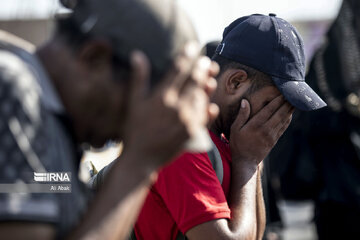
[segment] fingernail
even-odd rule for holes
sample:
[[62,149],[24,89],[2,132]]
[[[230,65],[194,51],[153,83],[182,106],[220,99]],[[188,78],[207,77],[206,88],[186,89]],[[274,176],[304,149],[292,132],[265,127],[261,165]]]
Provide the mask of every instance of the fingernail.
[[191,57],[196,57],[199,53],[199,46],[196,41],[192,41],[188,43],[187,43],[185,47],[185,52],[186,56]]
[[241,102],[241,108],[245,108],[246,107],[246,103],[244,99],[242,99]]

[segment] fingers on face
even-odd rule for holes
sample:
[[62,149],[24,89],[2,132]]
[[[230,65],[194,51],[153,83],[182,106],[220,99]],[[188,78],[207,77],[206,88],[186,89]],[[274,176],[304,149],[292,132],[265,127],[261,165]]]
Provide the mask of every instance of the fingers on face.
[[168,72],[164,86],[172,88],[180,94],[189,86],[191,87],[196,86],[203,88],[209,95],[213,92],[216,87],[216,80],[213,78],[219,73],[219,68],[218,64],[212,61],[207,57],[200,57],[200,48],[195,42],[191,42],[186,45],[183,52],[176,58],[174,62],[174,67]]
[[292,120],[292,113],[289,118],[284,122],[284,125],[283,123],[279,131],[278,132],[279,136],[278,134],[278,138],[284,133],[289,126]]
[[272,117],[285,102],[285,101],[282,95],[277,96],[279,97],[274,98],[271,102],[261,109],[258,113],[253,116],[250,122],[253,124],[254,124],[257,126],[261,126],[268,122]]
[[215,90],[217,86],[217,82],[213,77],[218,71],[218,65],[206,57],[199,57],[200,50],[197,45],[191,43],[185,46],[184,52],[175,60],[173,69],[167,74],[165,82],[161,89],[161,91],[165,93],[165,102],[170,102],[170,105],[174,105],[176,101],[188,99],[192,94],[200,89],[206,92],[208,98]]
[[130,95],[131,100],[134,100],[143,98],[148,93],[150,86],[150,64],[148,59],[144,53],[140,51],[136,50],[135,51],[131,53],[130,60],[132,70],[131,75],[131,79],[130,83],[131,83],[130,89],[131,93]]
[[202,86],[206,85],[208,78],[209,80],[210,74],[210,69],[212,65],[212,64],[211,60],[207,57],[203,56],[198,59],[192,72],[191,77],[192,78],[189,78],[190,83],[191,81],[201,86]]
[[288,127],[291,122],[292,118],[292,115],[294,111],[294,107],[292,106],[287,102],[285,104],[281,106],[277,112],[271,118],[268,123],[270,128],[272,129],[273,133],[276,138],[276,140],[283,134]]
[[291,121],[293,110],[294,112],[294,107],[292,106],[280,95],[274,99],[267,105],[256,114],[250,121],[252,125],[257,128],[261,129],[264,137],[269,140],[269,146],[273,146],[288,127]]
[[211,96],[215,91],[217,87],[217,82],[215,78],[209,78],[209,79],[206,83],[204,87],[206,89],[204,89],[208,96]]
[[283,120],[288,118],[290,114],[290,109],[291,111],[292,107],[288,102],[284,102],[273,114],[267,122],[268,125],[270,125],[270,127],[276,127],[279,123],[283,122]]
[[219,74],[220,70],[220,66],[214,61],[211,61],[210,71],[210,75],[214,77],[215,77]]
[[[195,85],[199,86],[205,90],[208,95],[212,94],[216,88],[217,84],[216,80],[213,78],[219,73],[219,68],[218,64],[212,61],[207,57],[200,57],[200,48],[196,42],[189,42],[184,48],[184,50],[176,59],[174,63],[174,67],[166,74],[163,82],[158,89],[169,89],[169,87],[180,94],[189,84],[191,88]],[[131,55],[132,76],[131,77],[131,91],[133,92],[134,98],[139,98],[139,96],[143,96],[149,90],[150,86],[149,77],[150,79],[150,65],[149,61],[144,53],[136,49]]]
[[169,86],[175,90],[180,92],[184,87],[187,81],[191,75],[196,64],[200,54],[200,50],[199,46],[195,43],[194,42],[190,42],[185,46],[184,50],[175,60],[173,70],[170,71],[170,75],[168,79],[168,86]]
[[240,130],[245,124],[248,120],[250,115],[250,105],[247,99],[242,99],[240,105],[241,103],[240,108],[238,114],[232,126],[231,125],[232,130]]

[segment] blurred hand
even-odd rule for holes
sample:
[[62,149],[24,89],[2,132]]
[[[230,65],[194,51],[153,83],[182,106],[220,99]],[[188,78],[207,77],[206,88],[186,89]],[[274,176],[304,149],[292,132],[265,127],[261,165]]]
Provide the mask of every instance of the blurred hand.
[[286,102],[282,96],[278,96],[269,103],[250,119],[249,120],[250,112],[250,106],[248,101],[244,99],[242,100],[240,109],[236,119],[231,127],[230,138],[230,145],[233,161],[245,161],[253,165],[258,165],[269,153],[289,125],[291,121],[294,108],[287,102]]
[[143,53],[137,51],[132,54],[132,61],[133,75],[131,81],[132,86],[131,89],[129,107],[126,125],[126,130],[124,138],[124,154],[136,154],[136,159],[157,168],[173,158],[183,149],[184,144],[188,139],[196,134],[197,129],[206,127],[207,123],[215,119],[218,113],[218,107],[209,101],[209,95],[216,89],[216,81],[214,77],[219,71],[219,66],[206,57],[199,58],[199,51],[192,45],[188,45],[180,56],[174,61],[174,66],[166,75],[159,86],[149,94],[149,84],[150,68],[148,60]]

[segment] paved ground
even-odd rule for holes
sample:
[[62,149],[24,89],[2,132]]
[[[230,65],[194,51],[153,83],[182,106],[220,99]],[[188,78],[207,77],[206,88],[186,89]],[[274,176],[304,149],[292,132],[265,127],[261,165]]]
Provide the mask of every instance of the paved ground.
[[278,204],[280,209],[282,218],[284,222],[285,227],[283,233],[283,240],[317,240],[315,230],[316,232],[315,226],[312,222],[313,216],[313,211],[314,205],[310,202],[295,202],[283,201]]

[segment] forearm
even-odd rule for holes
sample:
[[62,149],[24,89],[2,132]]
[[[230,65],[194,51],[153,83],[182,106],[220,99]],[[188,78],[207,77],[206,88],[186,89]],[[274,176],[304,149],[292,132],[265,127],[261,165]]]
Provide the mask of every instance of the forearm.
[[261,177],[262,175],[262,164],[261,164],[258,169],[257,176],[257,183],[256,200],[256,204],[257,210],[256,208],[257,228],[257,240],[261,240],[263,237],[263,236],[265,229],[266,222],[265,205],[263,196],[262,185]]
[[123,159],[118,159],[111,169],[103,184],[100,188],[94,200],[91,204],[88,212],[84,215],[83,220],[80,224],[69,237],[69,239],[126,239],[138,215],[148,191],[148,188],[153,181],[151,176],[155,168],[140,166],[134,158],[124,156]]
[[257,233],[257,179],[258,169],[256,164],[252,161],[245,161],[233,159],[232,168],[232,175],[230,199],[229,203],[231,211],[231,220],[229,220],[229,227],[234,236],[235,239],[256,239]]

